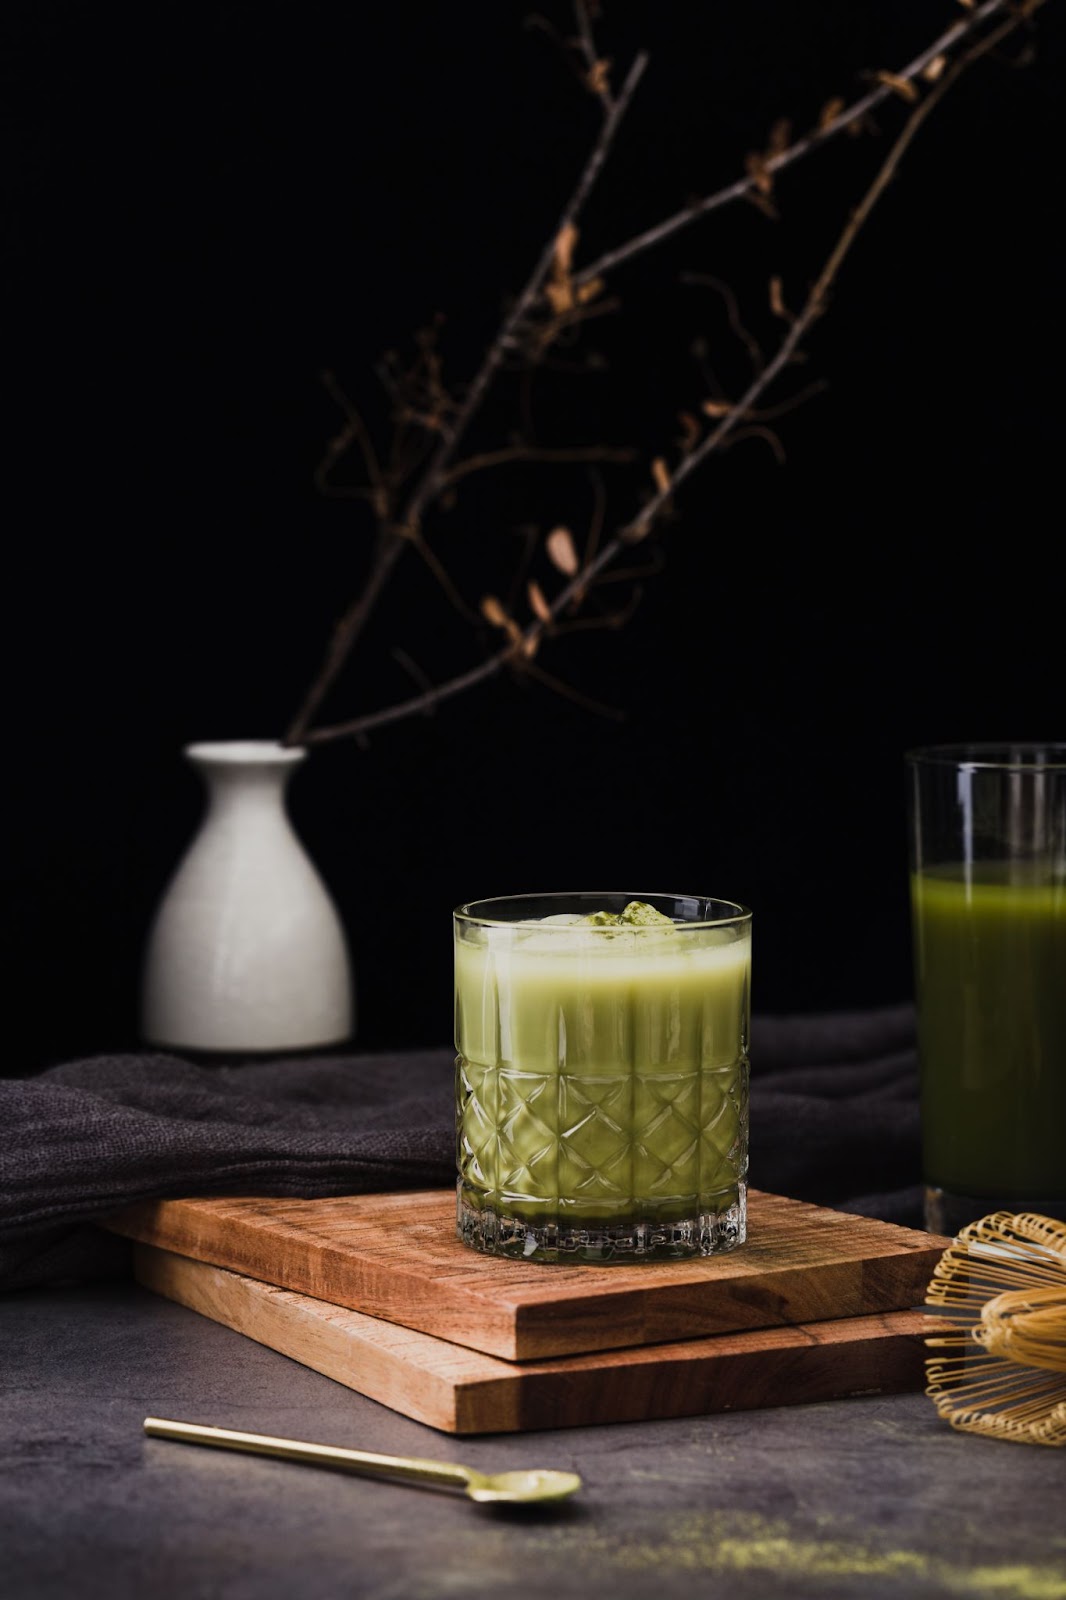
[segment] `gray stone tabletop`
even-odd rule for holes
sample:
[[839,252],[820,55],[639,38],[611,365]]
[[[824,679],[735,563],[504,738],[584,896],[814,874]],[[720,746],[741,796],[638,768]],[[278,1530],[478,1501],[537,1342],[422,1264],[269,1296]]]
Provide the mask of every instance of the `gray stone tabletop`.
[[[678,1420],[460,1440],[419,1425],[235,1333],[130,1284],[12,1293],[0,1299],[0,1592],[5,1600],[346,1600],[441,1600],[451,1596],[557,1600],[590,1596],[764,1600],[860,1595],[865,1599],[1066,1600],[1066,1452],[960,1435],[942,1423],[923,1394],[874,1397]],[[491,1510],[456,1495],[142,1436],[148,1414],[394,1453],[463,1461],[484,1470],[536,1464],[578,1471],[584,1483],[577,1498],[551,1511]]]

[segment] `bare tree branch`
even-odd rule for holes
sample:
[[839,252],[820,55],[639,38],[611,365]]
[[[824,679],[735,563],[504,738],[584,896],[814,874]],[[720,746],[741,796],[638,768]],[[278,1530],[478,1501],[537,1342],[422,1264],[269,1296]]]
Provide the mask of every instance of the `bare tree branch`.
[[[859,234],[899,168],[905,154],[928,117],[967,68],[1016,29],[1042,0],[1031,0],[1025,11],[1012,10],[1006,20],[956,58],[950,69],[939,76],[911,112],[872,181],[833,246],[798,313],[793,317],[772,358],[757,372],[742,397],[697,446],[689,451],[641,509],[560,589],[547,607],[547,616],[538,616],[521,632],[506,617],[508,643],[465,672],[411,698],[336,724],[310,731],[306,743],[317,744],[345,737],[365,737],[369,732],[429,710],[499,675],[504,669],[527,670],[546,631],[577,595],[586,593],[591,582],[623,552],[646,538],[682,485],[750,419],[752,409],[795,358],[801,342],[827,310],[832,287]],[[988,0],[985,13],[1006,9],[995,0]]]
[[349,655],[405,547],[404,530],[418,530],[427,507],[443,488],[445,472],[532,306],[537,302],[555,259],[558,240],[572,230],[600,175],[649,59],[643,51],[634,59],[618,96],[611,102],[598,136],[552,234],[524,286],[500,326],[453,420],[446,427],[438,444],[395,525],[381,528],[366,585],[336,625],[323,664],[284,736],[286,744],[304,743],[311,722]]
[[877,86],[781,151],[766,156],[758,172],[751,171],[725,187],[689,205],[627,241],[607,251],[572,275],[577,286],[602,278],[613,269],[732,202],[758,196],[761,174],[771,178],[843,131],[861,125],[874,109],[900,94],[900,84],[915,85],[934,62],[951,53],[994,17],[1013,11],[1013,0],[982,0],[898,72],[880,74]]

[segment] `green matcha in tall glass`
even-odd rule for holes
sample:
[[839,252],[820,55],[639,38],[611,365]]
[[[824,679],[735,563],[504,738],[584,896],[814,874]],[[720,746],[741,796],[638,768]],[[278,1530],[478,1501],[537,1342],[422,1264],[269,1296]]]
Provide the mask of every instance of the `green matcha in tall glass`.
[[1066,1220],[1066,743],[1020,743],[927,746],[907,753],[910,875],[926,1226],[947,1236],[995,1211],[1032,1211]]
[[911,876],[920,1047],[923,1066],[922,1115],[925,1173],[929,1182],[950,1193],[981,1197],[986,1209],[1066,1200],[1066,877],[1054,878],[1045,870],[1000,861],[936,868]]
[[734,1248],[745,1239],[751,946],[751,913],[742,905],[695,896],[569,894],[515,897],[470,903],[454,913],[458,1232],[470,1246],[490,1253],[540,1261],[628,1261],[706,1255]]

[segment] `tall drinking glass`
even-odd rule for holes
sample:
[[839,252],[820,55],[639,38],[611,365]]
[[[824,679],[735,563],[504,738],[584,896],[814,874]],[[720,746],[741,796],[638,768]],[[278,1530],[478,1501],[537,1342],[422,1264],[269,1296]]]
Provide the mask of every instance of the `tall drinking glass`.
[[454,912],[458,1233],[470,1246],[488,1253],[549,1262],[632,1260],[700,1256],[734,1248],[745,1240],[751,937],[751,913],[742,905],[698,896],[601,894],[520,895],[471,903]]
[[1031,1211],[1066,1219],[1066,743],[1019,743],[928,746],[906,752],[912,929],[919,1053],[926,1227],[947,1235],[993,1210]]

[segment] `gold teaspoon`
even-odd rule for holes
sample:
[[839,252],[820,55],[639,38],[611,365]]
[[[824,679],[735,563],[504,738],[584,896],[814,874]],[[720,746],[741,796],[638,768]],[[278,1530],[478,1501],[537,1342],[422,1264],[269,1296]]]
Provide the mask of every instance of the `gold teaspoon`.
[[476,1502],[511,1504],[545,1503],[560,1500],[576,1492],[582,1485],[578,1474],[548,1469],[532,1469],[484,1474],[464,1465],[443,1463],[427,1459],[398,1457],[152,1417],[145,1418],[143,1426],[146,1435],[243,1451],[300,1462],[343,1468],[352,1472],[440,1488],[460,1488]]

